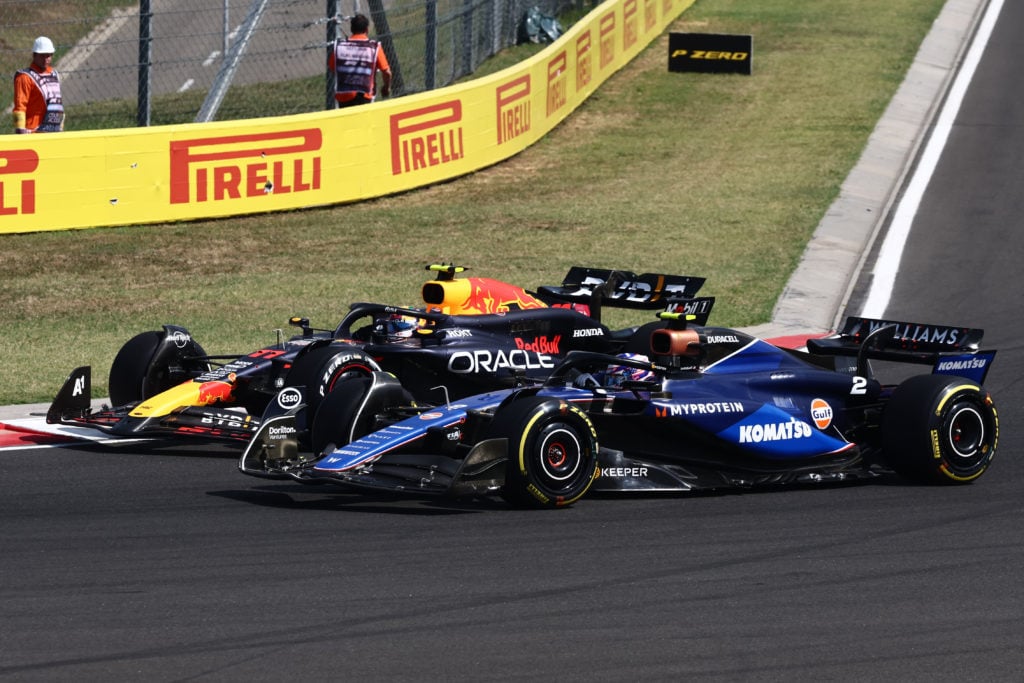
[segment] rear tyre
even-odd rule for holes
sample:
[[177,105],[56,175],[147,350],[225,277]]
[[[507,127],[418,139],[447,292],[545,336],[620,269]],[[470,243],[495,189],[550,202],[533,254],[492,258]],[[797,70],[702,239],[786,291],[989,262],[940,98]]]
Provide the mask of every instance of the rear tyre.
[[521,399],[498,411],[493,420],[489,438],[507,438],[509,459],[501,496],[513,506],[527,508],[556,508],[571,505],[588,491],[597,474],[597,438],[593,424],[582,410],[563,401],[533,396]]
[[343,446],[379,428],[378,417],[390,408],[414,405],[413,398],[391,374],[375,371],[370,377],[353,377],[340,384],[322,400],[314,417],[310,437],[313,453],[318,456],[330,445],[337,447]]
[[209,369],[209,363],[186,359],[190,357],[207,355],[201,346],[191,340],[181,349],[174,345],[164,345],[165,332],[150,331],[138,334],[123,345],[115,357],[109,374],[108,389],[112,405],[121,406],[142,401],[190,379]]
[[978,478],[989,466],[996,450],[998,439],[998,414],[989,393],[976,383],[967,379],[943,375],[921,375],[909,379],[896,388],[883,416],[882,425],[882,442],[886,460],[895,471],[907,478],[926,483],[966,483]]

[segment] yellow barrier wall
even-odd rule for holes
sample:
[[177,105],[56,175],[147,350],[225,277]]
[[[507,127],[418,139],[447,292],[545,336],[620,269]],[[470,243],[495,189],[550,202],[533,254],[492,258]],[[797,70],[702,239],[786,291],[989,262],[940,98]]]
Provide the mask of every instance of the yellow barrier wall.
[[351,202],[411,189],[462,175],[511,157],[542,137],[584,101],[596,88],[664,31],[695,0],[607,0],[536,56],[501,72],[463,84],[356,108],[263,119],[54,134],[0,136],[0,233],[9,233],[201,219]]

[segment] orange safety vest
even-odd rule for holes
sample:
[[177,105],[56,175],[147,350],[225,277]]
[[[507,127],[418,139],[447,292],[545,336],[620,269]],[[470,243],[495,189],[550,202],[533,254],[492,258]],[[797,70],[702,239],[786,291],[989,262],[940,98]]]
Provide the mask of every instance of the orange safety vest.
[[50,73],[40,73],[32,69],[22,69],[16,73],[15,78],[20,74],[26,74],[40,91],[46,108],[42,120],[34,132],[59,132],[63,130],[64,112],[58,71],[51,69]]

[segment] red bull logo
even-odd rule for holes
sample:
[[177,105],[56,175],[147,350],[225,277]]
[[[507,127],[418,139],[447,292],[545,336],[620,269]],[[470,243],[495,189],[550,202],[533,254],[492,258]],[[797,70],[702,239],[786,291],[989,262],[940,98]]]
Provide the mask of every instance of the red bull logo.
[[576,43],[576,88],[577,92],[583,91],[591,81],[592,73],[592,44],[591,31],[587,30],[578,37]]
[[527,74],[508,83],[496,87],[497,129],[497,144],[502,144],[523,134],[530,130],[531,100],[530,102],[531,82],[530,74]]
[[560,355],[560,349],[561,335],[555,335],[550,338],[545,335],[529,340],[517,337],[515,339],[516,348],[535,352],[539,354],[556,355]]
[[624,51],[628,49],[638,41],[638,13],[637,0],[626,0],[623,4],[623,45]]
[[454,162],[464,157],[462,117],[462,104],[460,100],[453,100],[393,115],[390,119],[392,174],[397,175]]
[[465,280],[470,284],[469,295],[460,307],[461,312],[474,311],[481,313],[499,313],[515,310],[542,308],[547,307],[543,302],[531,296],[520,288],[499,281],[486,278],[472,278]]
[[564,50],[554,57],[548,64],[547,112],[549,117],[567,102],[567,78],[566,74],[567,64],[567,56]]
[[210,381],[208,382],[203,382],[198,388],[195,405],[200,406],[208,406],[220,402],[227,402],[232,400],[233,383],[218,381]]
[[0,216],[34,214],[36,210],[35,180],[30,177],[21,177],[35,172],[39,165],[39,156],[34,150],[28,149],[0,150]]
[[615,60],[615,51],[614,36],[616,29],[616,17],[614,12],[610,12],[599,19],[599,42],[600,56],[599,60],[600,68],[604,69]]
[[320,190],[321,184],[321,163],[322,133],[318,128],[302,130],[173,141],[170,145],[170,204],[249,198],[269,195]]

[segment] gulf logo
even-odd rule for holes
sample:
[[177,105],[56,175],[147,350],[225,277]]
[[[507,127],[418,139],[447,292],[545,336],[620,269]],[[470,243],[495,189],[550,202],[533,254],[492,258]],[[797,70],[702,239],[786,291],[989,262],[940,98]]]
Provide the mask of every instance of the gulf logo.
[[820,430],[824,430],[830,426],[833,416],[833,409],[825,400],[818,398],[814,398],[811,404],[811,415],[815,424]]

